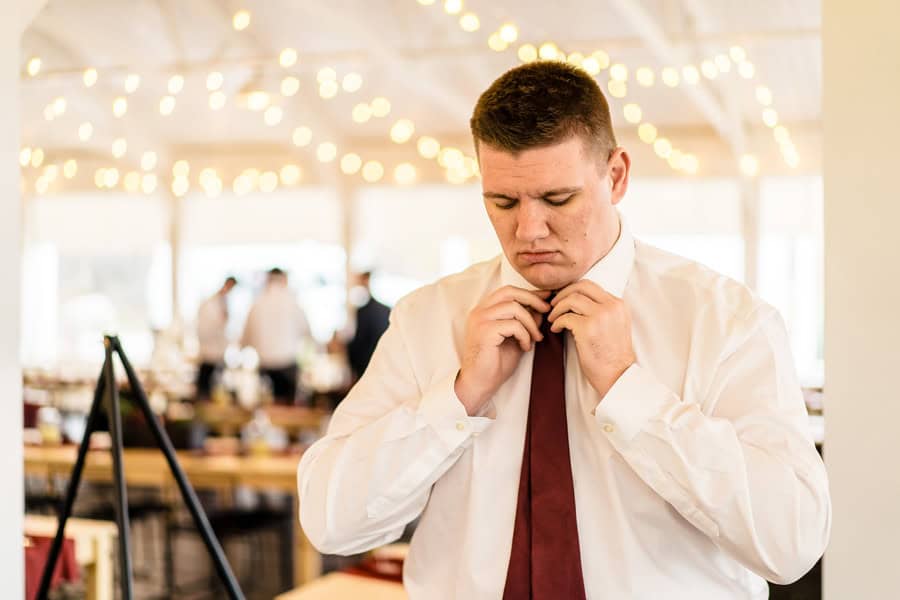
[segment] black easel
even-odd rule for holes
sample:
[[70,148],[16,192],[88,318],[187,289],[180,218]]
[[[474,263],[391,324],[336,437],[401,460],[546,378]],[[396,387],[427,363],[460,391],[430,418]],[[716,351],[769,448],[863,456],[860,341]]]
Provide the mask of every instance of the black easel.
[[122,600],[132,600],[133,594],[127,494],[122,461],[123,445],[119,398],[114,374],[113,353],[117,354],[125,370],[136,403],[142,411],[158,446],[166,457],[170,470],[178,485],[183,499],[189,510],[231,600],[244,600],[243,594],[195,493],[178,462],[172,444],[150,407],[145,393],[116,336],[106,335],[104,339],[105,359],[96,388],[83,439],[80,445],[59,517],[58,528],[41,579],[37,600],[46,600],[52,577],[63,541],[65,526],[70,515],[78,489],[91,436],[96,426],[101,404],[104,400],[110,428],[115,502],[115,513],[118,530],[121,594]]

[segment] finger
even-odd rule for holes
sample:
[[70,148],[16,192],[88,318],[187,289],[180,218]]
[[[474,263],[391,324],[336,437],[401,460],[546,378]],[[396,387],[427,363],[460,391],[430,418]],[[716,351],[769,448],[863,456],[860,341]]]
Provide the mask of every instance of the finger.
[[552,323],[559,317],[566,313],[574,313],[584,316],[588,316],[594,313],[600,305],[581,293],[572,293],[559,303],[555,304],[554,308],[548,316],[548,320]]
[[557,333],[565,329],[567,329],[574,334],[579,330],[586,317],[570,312],[564,314],[553,322],[551,329],[552,332]]
[[544,313],[550,311],[550,304],[545,300],[552,293],[548,291],[537,291],[527,290],[511,286],[504,286],[489,296],[484,303],[487,307],[502,302],[515,301],[524,306],[532,308],[539,312]]
[[520,304],[514,301],[511,301],[495,305],[485,310],[483,315],[486,319],[495,320],[500,320],[515,319],[522,323],[529,332],[531,336],[534,340],[541,340],[543,337],[539,330],[539,325],[535,319],[534,314]]
[[494,321],[493,329],[496,335],[502,338],[497,345],[499,345],[507,339],[514,338],[518,341],[519,345],[523,352],[529,351],[532,346],[532,339],[523,325],[518,320],[507,320],[505,321]]
[[569,296],[574,293],[581,293],[595,302],[600,303],[606,302],[616,298],[599,285],[589,280],[582,279],[564,288],[556,295],[551,303],[554,306]]

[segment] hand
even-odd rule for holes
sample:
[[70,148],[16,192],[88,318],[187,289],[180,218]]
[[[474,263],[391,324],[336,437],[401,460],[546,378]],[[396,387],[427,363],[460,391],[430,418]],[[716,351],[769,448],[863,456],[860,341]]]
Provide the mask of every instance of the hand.
[[580,280],[562,289],[551,302],[553,308],[547,319],[552,323],[551,331],[556,332],[568,329],[573,335],[581,368],[590,382],[602,399],[620,377],[637,360],[632,345],[630,312],[624,302],[589,280]]
[[470,416],[478,413],[496,391],[509,377],[515,369],[523,353],[529,351],[535,342],[544,338],[539,329],[545,313],[552,307],[545,300],[550,296],[550,291],[532,291],[506,285],[484,298],[472,311],[467,319],[463,355],[460,369],[455,384],[455,392]]

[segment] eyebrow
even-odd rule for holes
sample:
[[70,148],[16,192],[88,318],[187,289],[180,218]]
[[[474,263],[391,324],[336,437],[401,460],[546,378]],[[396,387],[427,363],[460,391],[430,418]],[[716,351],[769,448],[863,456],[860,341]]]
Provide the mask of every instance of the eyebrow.
[[[567,187],[555,188],[544,191],[536,197],[543,198],[565,195],[580,192],[583,188],[578,186],[574,186],[572,187]],[[482,197],[489,199],[500,199],[513,201],[517,200],[517,198],[504,194],[495,192],[484,192]]]

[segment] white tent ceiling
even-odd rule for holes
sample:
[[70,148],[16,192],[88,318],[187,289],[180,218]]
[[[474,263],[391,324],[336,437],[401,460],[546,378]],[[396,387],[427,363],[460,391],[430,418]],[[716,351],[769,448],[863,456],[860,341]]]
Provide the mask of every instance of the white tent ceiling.
[[[723,155],[747,152],[760,155],[762,168],[784,169],[770,129],[763,124],[755,89],[762,84],[770,88],[779,119],[798,141],[803,167],[818,167],[816,142],[821,118],[820,12],[818,0],[620,0],[536,2],[516,0],[468,0],[462,10],[477,13],[481,29],[470,34],[437,2],[427,7],[414,0],[246,0],[132,0],[128,2],[52,0],[23,38],[23,146],[43,148],[49,160],[89,157],[134,169],[146,149],[158,153],[161,174],[179,157],[226,156],[237,164],[266,155],[290,157],[322,176],[336,171],[336,162],[323,168],[314,158],[318,142],[334,141],[340,154],[355,150],[365,157],[426,163],[416,152],[415,138],[426,134],[469,150],[467,120],[477,96],[498,74],[519,63],[515,51],[524,43],[555,42],[565,52],[605,50],[613,61],[628,66],[628,96],[612,100],[615,123],[623,138],[638,146],[636,125],[626,122],[621,111],[626,103],[638,103],[644,121],[652,122],[678,148],[699,156],[702,174]],[[735,65],[714,79],[670,88],[660,81],[663,67],[697,64],[740,44],[756,68],[753,79],[740,78]],[[352,94],[341,90],[331,100],[320,97],[316,74],[324,67],[334,68],[338,83],[351,71],[362,76],[362,88]],[[264,124],[263,113],[240,108],[239,92],[263,88],[284,113],[279,124]],[[353,107],[379,96],[390,99],[390,115],[360,124],[352,120]],[[488,48],[487,37],[508,21],[518,26],[518,40],[502,53]],[[213,70],[223,73],[226,104],[221,110],[210,109],[206,79]],[[389,129],[400,117],[412,120],[417,134],[405,146],[390,142]],[[171,116],[160,115],[160,104],[173,74],[185,77]],[[313,130],[313,142],[304,149],[291,144],[293,130],[302,124]],[[278,95],[282,79],[291,74],[299,79],[299,92],[290,98]],[[637,67],[650,67],[657,78],[652,88],[634,82]],[[288,47],[296,49],[300,60],[289,69],[279,65],[279,52]],[[250,27],[236,32],[231,19],[240,8],[250,11]],[[126,138],[129,150],[121,160],[113,160],[109,149],[116,138]],[[47,105],[65,97],[66,111],[52,120],[44,118]],[[139,89],[126,95],[125,78],[133,72],[141,76]],[[98,82],[88,89],[81,79],[86,68],[98,69]],[[119,119],[112,112],[115,98],[127,98],[127,113]],[[88,141],[79,140],[79,126],[90,121],[94,133]],[[40,71],[33,77],[26,72],[30,57],[41,57]],[[597,76],[606,88],[608,69]]]

